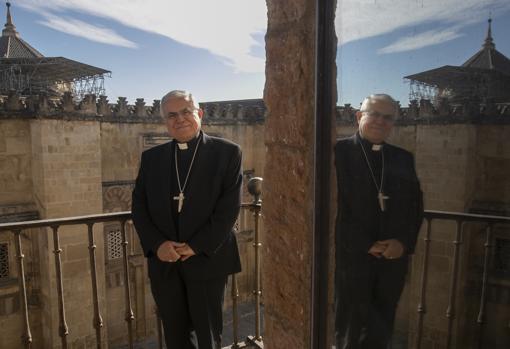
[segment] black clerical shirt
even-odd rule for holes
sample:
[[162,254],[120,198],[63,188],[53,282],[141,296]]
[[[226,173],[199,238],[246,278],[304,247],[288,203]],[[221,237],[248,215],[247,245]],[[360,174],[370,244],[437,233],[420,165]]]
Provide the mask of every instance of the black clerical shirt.
[[[186,203],[187,197],[186,197],[188,190],[185,190],[193,183],[186,183],[186,187],[184,187],[186,179],[193,157],[194,152],[200,138],[202,135],[201,133],[196,137],[188,142],[187,143],[187,149],[179,149],[176,139],[172,142],[171,177],[171,194],[172,198],[171,203],[171,212],[178,238],[179,236],[179,223],[178,200],[173,199],[180,194],[177,178],[177,173],[175,165],[175,155],[177,149],[177,163],[179,171],[180,186],[183,188],[184,197],[185,197],[183,204],[182,210],[186,210]],[[193,169],[191,167],[190,176]],[[196,153],[200,152],[199,148]]]
[[[383,178],[382,189],[381,187],[382,165],[383,161],[382,160],[384,148],[384,143],[380,144],[380,150],[372,150],[375,144],[361,137],[358,131],[357,136],[360,140],[367,157],[370,167],[363,155],[363,161],[366,166],[366,170],[371,180],[367,184],[371,189],[372,197],[368,199],[367,206],[372,206],[374,207],[366,212],[371,212],[370,218],[379,223],[376,233],[376,239],[382,239],[384,234],[382,230],[385,225],[385,213],[380,210],[378,198],[378,187],[385,195],[385,185],[387,181],[387,178]],[[372,170],[376,182],[375,184],[370,172]],[[384,176],[387,177],[387,170]]]

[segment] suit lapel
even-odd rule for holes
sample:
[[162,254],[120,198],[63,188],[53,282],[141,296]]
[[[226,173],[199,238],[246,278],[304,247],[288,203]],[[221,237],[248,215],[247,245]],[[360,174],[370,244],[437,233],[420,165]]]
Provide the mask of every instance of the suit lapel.
[[373,182],[368,165],[361,146],[361,140],[356,134],[352,137],[354,146],[352,150],[351,157],[351,164],[354,164],[354,168],[351,169],[353,175],[357,180],[357,191],[361,192],[363,191],[367,193],[367,197],[377,194],[377,190]]
[[161,163],[159,167],[160,171],[159,176],[159,185],[161,192],[162,207],[168,207],[168,219],[172,230],[175,231],[175,226],[171,212],[171,203],[172,197],[171,182],[173,166],[174,163],[172,151],[172,142],[169,142],[164,146],[162,159],[160,159]]

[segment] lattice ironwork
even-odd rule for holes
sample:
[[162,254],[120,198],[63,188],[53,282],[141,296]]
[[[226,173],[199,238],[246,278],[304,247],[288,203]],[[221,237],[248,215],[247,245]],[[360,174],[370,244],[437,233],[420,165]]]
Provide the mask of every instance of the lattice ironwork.
[[9,255],[8,244],[6,243],[1,243],[0,246],[0,279],[8,278],[9,276]]
[[113,229],[115,230],[110,230],[107,234],[107,255],[109,260],[112,260],[122,258],[122,243],[123,243],[121,230],[119,229]]

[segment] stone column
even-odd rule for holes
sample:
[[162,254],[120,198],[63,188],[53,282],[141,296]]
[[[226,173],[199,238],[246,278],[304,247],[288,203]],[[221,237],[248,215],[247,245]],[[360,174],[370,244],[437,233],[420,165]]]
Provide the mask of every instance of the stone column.
[[300,0],[268,0],[268,28],[266,36],[266,81],[264,97],[267,108],[267,115],[265,127],[266,163],[264,171],[263,210],[265,233],[263,252],[263,293],[265,308],[264,346],[268,348],[308,348],[310,344],[311,299],[312,285],[311,280],[313,252],[314,174],[314,136],[315,132],[314,109],[315,85],[315,2]]
[[[100,126],[97,121],[70,121],[41,119],[31,121],[32,165],[34,198],[42,219],[49,218],[57,218],[102,213]],[[93,326],[93,307],[87,232],[87,226],[71,226],[59,228],[60,238],[66,320],[69,331],[68,344],[73,347],[89,347],[95,343],[95,332]],[[54,348],[60,346],[58,301],[53,234],[51,228],[40,232],[38,241],[40,254],[41,292],[42,314],[44,343],[33,343],[38,347]],[[97,248],[96,252],[100,307],[104,312],[104,285],[102,281],[104,273],[104,258],[102,225],[96,224],[94,228]]]
[[[421,125],[417,127],[415,154],[418,174],[424,194],[425,209],[455,212],[465,212],[469,210],[476,191],[476,155],[477,133],[476,126],[460,124],[442,125]],[[430,246],[428,278],[426,292],[427,311],[424,318],[422,347],[444,348],[446,344],[448,321],[446,314],[449,301],[450,281],[454,266],[454,246],[453,242],[456,238],[456,222],[435,220],[432,224],[432,230]],[[466,281],[466,264],[468,260],[470,231],[468,227],[463,234],[462,242],[459,246],[459,264],[452,338],[452,347],[461,347],[456,344],[459,335],[458,328],[462,321],[462,311],[465,294],[464,289]],[[411,280],[411,296],[409,347],[414,347],[417,315],[416,308],[419,301],[422,268],[424,253],[425,222],[418,240],[416,251],[413,258]]]

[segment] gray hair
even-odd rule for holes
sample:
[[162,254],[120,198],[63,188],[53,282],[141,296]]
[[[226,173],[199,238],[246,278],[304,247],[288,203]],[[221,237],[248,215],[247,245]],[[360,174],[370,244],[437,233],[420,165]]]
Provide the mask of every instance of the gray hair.
[[192,102],[193,106],[198,109],[199,108],[200,108],[198,101],[191,93],[191,92],[184,90],[173,90],[165,94],[161,100],[160,106],[160,115],[165,118],[163,107],[164,105],[168,100],[176,98],[177,99],[184,99],[184,100]]
[[395,116],[399,116],[398,115],[399,110],[397,102],[389,95],[387,94],[372,94],[364,99],[362,103],[360,108],[360,112],[364,112],[368,111],[370,105],[377,101],[381,101],[385,102],[389,104],[393,107]]

